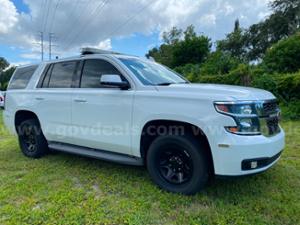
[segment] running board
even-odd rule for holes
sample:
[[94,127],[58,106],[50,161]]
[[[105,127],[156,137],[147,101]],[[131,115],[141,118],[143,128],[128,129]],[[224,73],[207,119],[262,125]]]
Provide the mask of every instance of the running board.
[[142,166],[144,164],[142,158],[111,152],[102,150],[98,150],[74,145],[67,144],[54,142],[50,142],[48,146],[51,149],[58,151],[75,154],[84,156],[92,158],[100,159],[102,160],[114,162],[122,164],[138,166]]

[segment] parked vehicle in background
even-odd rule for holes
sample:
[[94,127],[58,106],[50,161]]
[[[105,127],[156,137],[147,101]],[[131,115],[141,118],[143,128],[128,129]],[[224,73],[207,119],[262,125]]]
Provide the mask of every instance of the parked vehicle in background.
[[132,165],[145,165],[155,183],[162,188],[169,191],[186,194],[193,194],[205,187],[209,177],[216,175],[221,176],[237,176],[253,174],[267,170],[278,161],[284,146],[284,133],[279,124],[279,108],[274,95],[264,90],[235,86],[207,84],[192,84],[178,74],[163,66],[142,58],[94,49],[84,49],[81,56],[41,63],[37,65],[22,66],[17,68],[8,86],[5,105],[4,120],[10,131],[17,134],[22,152],[29,157],[38,158],[47,154],[49,150],[62,151]]
[[0,109],[3,109],[4,107],[4,97],[5,93],[1,91],[0,92]]

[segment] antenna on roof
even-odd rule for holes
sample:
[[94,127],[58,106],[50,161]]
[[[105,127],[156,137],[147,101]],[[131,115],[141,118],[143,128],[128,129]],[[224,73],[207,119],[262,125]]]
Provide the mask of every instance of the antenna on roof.
[[105,50],[95,48],[87,47],[83,47],[85,48],[81,48],[81,55],[96,54],[122,54],[117,52]]

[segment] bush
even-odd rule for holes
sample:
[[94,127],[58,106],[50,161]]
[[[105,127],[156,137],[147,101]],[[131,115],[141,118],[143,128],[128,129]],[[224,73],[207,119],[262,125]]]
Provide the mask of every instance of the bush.
[[281,102],[280,104],[281,112],[283,119],[289,119],[296,120],[300,119],[300,100],[292,100],[291,102],[285,103]]
[[300,68],[300,33],[297,33],[297,34],[286,39],[280,41],[272,46],[267,52],[264,59],[264,63],[268,69],[272,72],[286,73],[291,72],[297,72]]
[[277,87],[279,96],[284,99],[284,100],[289,101],[300,99],[300,72],[299,72],[295,74],[289,74],[282,76],[278,77],[276,81],[277,83]]
[[218,75],[212,76],[208,75],[204,76],[197,76],[197,79],[191,80],[194,82],[205,83],[226,84],[235,85],[250,86],[258,88],[267,90],[271,92],[275,95],[282,101],[287,102],[295,100],[300,100],[300,72],[293,74],[272,74],[274,75],[266,74],[261,74],[253,73],[250,68],[243,64],[228,74],[224,75]]
[[186,65],[178,67],[177,66],[174,70],[179,73],[182,74],[184,74],[185,77],[192,82],[197,82],[198,78],[199,80],[200,69],[200,65],[198,64],[186,64]]
[[231,56],[227,53],[220,51],[216,51],[211,53],[210,53],[206,61],[201,65],[200,74],[203,75],[222,75],[227,74],[232,70],[237,68],[239,64],[239,60]]
[[274,76],[270,76],[269,74],[263,74],[259,75],[255,75],[251,78],[253,78],[252,82],[252,86],[258,88],[270,91],[271,92],[275,95],[278,96],[278,89],[276,79]]

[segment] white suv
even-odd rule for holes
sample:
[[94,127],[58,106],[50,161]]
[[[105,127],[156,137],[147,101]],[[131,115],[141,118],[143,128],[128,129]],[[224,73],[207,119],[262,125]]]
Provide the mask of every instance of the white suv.
[[168,191],[189,194],[195,193],[205,186],[209,177],[214,175],[223,176],[236,176],[252,174],[264,171],[277,162],[284,147],[284,133],[278,123],[279,109],[273,94],[264,90],[235,86],[207,84],[192,84],[181,76],[160,64],[140,58],[116,53],[90,49],[84,49],[81,56],[41,63],[37,65],[18,67],[11,80],[6,95],[4,117],[5,123],[11,132],[18,134],[21,150],[26,156],[36,158],[41,157],[51,150],[62,151],[132,165],[145,165],[155,183]]

